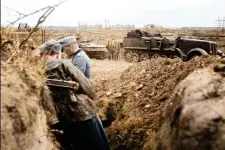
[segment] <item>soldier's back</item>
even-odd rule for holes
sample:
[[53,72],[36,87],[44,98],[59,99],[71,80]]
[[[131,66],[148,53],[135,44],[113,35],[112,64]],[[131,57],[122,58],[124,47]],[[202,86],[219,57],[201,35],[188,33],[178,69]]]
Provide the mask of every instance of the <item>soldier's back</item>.
[[81,88],[77,91],[73,93],[77,96],[77,101],[75,104],[70,98],[70,97],[68,89],[61,87],[50,87],[50,91],[52,92],[53,100],[55,102],[56,110],[61,120],[78,121],[82,121],[86,120],[91,119],[96,115],[96,107],[92,99],[92,92],[94,93],[91,88],[92,88],[91,84],[90,83],[82,73],[68,61],[67,60],[53,59],[47,60],[46,71],[47,78],[52,79],[54,79],[72,81],[78,82]]

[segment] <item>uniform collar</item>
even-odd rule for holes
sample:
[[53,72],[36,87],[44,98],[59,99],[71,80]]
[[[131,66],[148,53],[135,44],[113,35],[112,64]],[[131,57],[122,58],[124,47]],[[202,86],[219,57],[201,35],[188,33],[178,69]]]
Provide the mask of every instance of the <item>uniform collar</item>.
[[78,53],[82,51],[82,49],[80,48],[78,49],[77,49],[75,53],[74,52],[73,57],[75,57]]
[[77,48],[75,51],[75,52],[79,50],[81,48]]

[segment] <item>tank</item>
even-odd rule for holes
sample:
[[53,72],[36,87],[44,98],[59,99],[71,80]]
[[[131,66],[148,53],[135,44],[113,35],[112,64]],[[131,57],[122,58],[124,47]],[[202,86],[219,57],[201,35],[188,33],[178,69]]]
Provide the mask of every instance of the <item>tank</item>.
[[109,57],[109,53],[105,45],[101,45],[96,43],[88,43],[84,42],[86,43],[79,43],[79,47],[83,49],[90,58],[103,59],[107,58]]

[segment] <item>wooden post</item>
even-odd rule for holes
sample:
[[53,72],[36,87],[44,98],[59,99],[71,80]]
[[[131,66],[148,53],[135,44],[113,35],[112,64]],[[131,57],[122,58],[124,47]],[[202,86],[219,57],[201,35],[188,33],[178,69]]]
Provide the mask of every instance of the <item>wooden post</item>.
[[45,35],[46,35],[45,29],[42,29],[42,43],[44,43],[46,39]]

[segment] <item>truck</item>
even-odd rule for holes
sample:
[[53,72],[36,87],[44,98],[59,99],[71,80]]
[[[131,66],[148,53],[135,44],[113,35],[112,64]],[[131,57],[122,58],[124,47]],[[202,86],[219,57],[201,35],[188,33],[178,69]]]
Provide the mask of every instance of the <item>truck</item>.
[[128,37],[124,37],[123,41],[124,57],[125,61],[132,62],[138,62],[153,58],[161,57],[174,58],[180,58],[184,61],[188,61],[194,57],[204,55],[216,55],[218,54],[217,49],[217,43],[213,41],[202,40],[179,36],[174,40],[170,40],[165,37],[151,35],[153,36],[128,36],[131,35],[127,33]]

